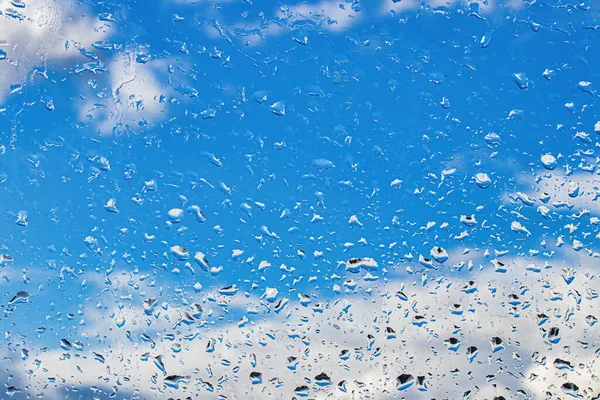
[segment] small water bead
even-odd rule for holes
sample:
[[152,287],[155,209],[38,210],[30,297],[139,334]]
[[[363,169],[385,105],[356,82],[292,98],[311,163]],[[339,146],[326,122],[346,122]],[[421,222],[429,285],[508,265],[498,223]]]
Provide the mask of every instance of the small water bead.
[[477,185],[481,188],[485,189],[489,187],[490,186],[492,182],[489,176],[485,173],[477,173],[475,176],[475,181]]
[[557,162],[556,158],[552,155],[548,153],[548,154],[543,155],[541,158],[542,165],[543,165],[545,169],[549,170],[553,170],[557,167]]
[[97,352],[92,352],[92,354],[95,360],[96,360],[103,364],[105,363],[105,357],[101,354]]
[[525,73],[519,72],[513,74],[513,80],[521,90],[525,90],[529,88],[531,82]]
[[180,222],[184,214],[183,210],[179,208],[173,208],[168,211],[169,222],[176,223]]
[[446,250],[445,249],[438,246],[436,246],[431,249],[430,254],[432,258],[436,261],[440,263],[443,263],[448,260],[449,256]]
[[28,302],[30,294],[26,291],[18,291],[8,303],[10,305],[18,303],[24,303]]
[[177,245],[170,247],[170,251],[173,256],[175,256],[176,259],[180,261],[185,261],[189,259],[189,251],[183,247],[178,245]]
[[189,383],[190,379],[186,376],[174,375],[170,375],[165,377],[163,381],[164,385],[170,387],[170,388],[179,389],[180,382],[181,383]]
[[147,315],[152,315],[153,312],[155,308],[159,301],[155,298],[149,298],[145,300],[142,303],[144,311]]
[[62,349],[67,351],[71,349],[72,346],[69,340],[63,338],[63,339],[60,340],[60,346]]
[[361,268],[370,271],[374,271],[378,269],[378,264],[375,260],[371,258],[364,257],[362,258],[353,258],[349,259],[346,263],[346,271],[354,273],[358,273]]
[[513,221],[511,224],[511,230],[518,233],[524,234],[528,236],[531,235],[531,234],[527,228],[523,226],[520,222],[516,221]]
[[17,213],[17,217],[15,223],[20,226],[27,227],[28,225],[27,211],[22,210]]
[[250,375],[251,384],[255,385],[257,384],[261,384],[262,382],[262,373],[254,371],[255,372],[251,372]]
[[327,386],[331,385],[331,378],[325,373],[320,373],[319,375],[315,376],[315,383],[320,386]]
[[286,360],[286,365],[288,369],[292,370],[296,370],[297,366],[299,362],[297,358],[297,357],[292,356],[288,356]]
[[335,164],[331,161],[327,159],[322,158],[313,160],[313,166],[317,168],[318,170],[323,171],[335,168]]
[[590,327],[592,327],[597,324],[598,320],[594,315],[587,315],[585,318],[586,321]]
[[397,377],[396,382],[396,387],[398,391],[402,391],[406,390],[411,387],[414,383],[414,381],[415,381],[413,376],[409,374],[402,374]]
[[158,190],[158,185],[156,181],[157,180],[148,180],[150,181],[145,181],[143,189],[144,194],[145,193],[150,192],[154,192]]
[[469,346],[467,349],[466,355],[470,363],[474,362],[473,361],[477,356],[479,352],[477,347],[473,346]]
[[427,381],[425,376],[418,376],[416,380],[416,386],[418,391],[423,392],[429,391],[428,390],[428,386]]
[[570,285],[573,281],[575,277],[575,273],[576,273],[574,269],[570,267],[566,267],[561,270],[561,275],[567,285]]
[[284,103],[280,102],[274,102],[270,107],[271,112],[276,115],[279,116],[284,116],[286,111]]
[[575,181],[570,181],[568,185],[568,196],[572,198],[579,196],[580,192],[580,187],[579,182]]
[[553,344],[557,344],[559,343],[561,339],[560,330],[558,327],[552,327],[548,332],[548,341]]
[[263,295],[266,300],[270,303],[273,303],[276,299],[278,294],[278,290],[275,288],[266,288],[264,295]]
[[117,201],[113,198],[109,198],[111,199],[108,199],[104,206],[104,209],[109,212],[115,213],[119,213],[119,209],[116,202]]
[[302,386],[297,386],[294,391],[295,394],[302,397],[306,397],[310,393],[310,389],[309,387],[305,385],[300,385]]
[[579,388],[575,383],[567,382],[562,385],[561,388],[564,393],[574,398],[582,398],[579,394]]
[[441,101],[440,100],[440,105],[445,109],[449,109],[451,106],[451,104],[448,98],[447,97],[443,97]]
[[505,349],[503,340],[499,337],[492,337],[490,340],[491,349],[493,353],[500,351]]
[[235,295],[238,291],[238,289],[236,285],[232,285],[230,286],[229,286],[219,289],[218,293],[224,295],[228,296],[232,296]]
[[467,226],[471,227],[476,225],[477,223],[477,221],[474,215],[466,216],[468,215],[461,215],[460,220],[460,222]]

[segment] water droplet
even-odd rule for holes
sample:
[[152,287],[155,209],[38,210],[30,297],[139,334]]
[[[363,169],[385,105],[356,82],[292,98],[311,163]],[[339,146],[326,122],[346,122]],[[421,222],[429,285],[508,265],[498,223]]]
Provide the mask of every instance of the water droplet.
[[254,385],[263,383],[262,382],[262,373],[255,371],[250,373],[250,377],[251,383]]
[[576,384],[568,382],[562,385],[561,388],[564,393],[572,397],[577,398],[581,398],[581,397],[578,392],[579,392],[579,388]]
[[119,209],[117,205],[116,201],[114,198],[110,198],[106,203],[103,208],[107,211],[114,213],[119,213]]
[[16,221],[15,221],[17,225],[27,227],[28,225],[27,211],[22,210],[17,213],[17,217]]
[[276,299],[278,294],[278,290],[275,288],[267,288],[263,296],[268,302],[273,303]]
[[427,382],[425,376],[418,376],[416,381],[417,387],[417,388],[420,392],[424,392],[428,391],[428,387]]
[[173,208],[168,211],[169,222],[176,223],[180,222],[184,214],[183,210],[179,208]]
[[402,391],[406,390],[411,387],[414,383],[414,379],[412,375],[408,374],[402,374],[397,377],[397,382],[396,384],[397,390]]
[[490,339],[491,349],[493,353],[495,353],[499,351],[504,350],[504,343],[502,339],[498,337],[493,337]]
[[570,181],[568,185],[568,196],[572,198],[579,196],[580,192],[580,186],[578,182],[574,181]]
[[449,99],[445,97],[443,97],[440,103],[441,107],[445,109],[449,109],[451,106]]
[[232,296],[236,294],[238,291],[238,289],[236,285],[232,285],[223,288],[218,291],[220,294],[228,296]]
[[436,246],[431,249],[430,254],[432,258],[436,261],[440,263],[443,263],[448,260],[449,256],[446,250],[438,246]]
[[574,269],[570,267],[566,267],[561,270],[561,275],[567,285],[570,285],[573,281],[575,277],[575,271]]
[[170,388],[179,389],[180,382],[181,383],[189,383],[190,381],[189,377],[185,376],[175,375],[170,375],[166,377],[165,377],[163,381],[164,385],[170,387]]
[[177,260],[182,261],[188,260],[189,256],[189,251],[186,249],[178,245],[177,245],[170,247],[171,254],[175,256]]
[[67,351],[71,349],[71,343],[66,339],[61,339],[60,342],[60,346],[63,350],[67,350]]
[[358,273],[361,268],[370,271],[374,271],[378,269],[378,264],[374,259],[370,258],[350,258],[346,263],[346,271],[354,273]]
[[561,339],[559,327],[551,327],[548,333],[548,339],[550,343],[555,344],[559,343]]
[[513,76],[513,80],[517,85],[520,89],[524,90],[530,87],[530,81],[524,73],[514,73]]
[[515,232],[524,234],[528,236],[532,234],[518,221],[513,221],[511,224],[511,230]]
[[105,363],[105,359],[103,355],[99,353],[95,352],[92,352],[93,355],[95,360],[96,360],[103,364]]
[[310,389],[309,387],[305,385],[301,385],[301,386],[296,387],[294,391],[295,394],[302,397],[308,396]]
[[470,227],[474,226],[478,223],[477,222],[475,218],[474,215],[469,216],[465,215],[461,215],[460,220],[460,222]]
[[270,110],[276,115],[280,116],[284,116],[285,114],[285,107],[283,103],[281,102],[275,102],[270,106]]
[[323,373],[318,374],[320,375],[315,376],[315,383],[320,386],[327,386],[331,385],[331,381],[330,377],[327,374]]
[[8,303],[9,304],[24,303],[28,302],[29,298],[29,293],[25,291],[18,291]]
[[475,180],[477,185],[481,188],[485,189],[489,187],[490,186],[492,182],[488,175],[485,173],[477,173],[475,176]]
[[557,161],[555,157],[550,154],[546,154],[541,157],[541,161],[545,169],[549,170],[553,170],[555,169],[557,165]]
[[323,171],[335,168],[335,167],[334,163],[327,159],[321,158],[313,160],[313,166],[317,168],[319,171]]
[[148,315],[152,315],[154,309],[158,303],[157,299],[153,298],[149,298],[145,300],[144,299],[143,304],[144,312]]

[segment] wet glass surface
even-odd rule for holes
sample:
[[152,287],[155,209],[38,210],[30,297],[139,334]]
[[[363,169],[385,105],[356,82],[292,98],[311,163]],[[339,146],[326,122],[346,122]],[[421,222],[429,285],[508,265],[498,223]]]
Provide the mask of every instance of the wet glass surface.
[[546,0],[424,1],[410,0],[293,2],[157,0],[152,2],[116,1],[0,0],[0,254],[1,398],[30,399],[403,399],[593,399],[600,395],[599,339],[600,201],[599,153],[600,3],[593,1]]

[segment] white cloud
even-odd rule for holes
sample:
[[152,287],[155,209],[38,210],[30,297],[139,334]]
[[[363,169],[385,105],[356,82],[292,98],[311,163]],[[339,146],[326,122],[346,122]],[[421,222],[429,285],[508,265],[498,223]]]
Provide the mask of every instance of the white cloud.
[[158,79],[160,75],[166,75],[167,65],[164,61],[158,60],[145,63],[137,63],[135,52],[124,52],[115,56],[108,67],[109,81],[108,85],[109,93],[105,93],[104,99],[94,99],[91,95],[80,111],[80,120],[89,121],[101,134],[110,134],[116,131],[122,131],[127,128],[134,130],[142,125],[151,124],[162,119],[167,111],[166,95],[170,93],[170,89]]
[[304,20],[310,20],[316,23],[323,29],[334,31],[342,31],[348,28],[356,22],[360,17],[361,13],[354,11],[349,3],[338,1],[326,1],[315,4],[302,3],[298,5],[290,6],[288,12],[278,11],[278,17],[286,20],[289,25]]
[[[548,215],[567,212],[572,214],[589,213],[583,214],[587,220],[591,216],[597,216],[600,212],[600,178],[597,174],[589,172],[575,172],[570,174],[557,170],[552,171],[540,170],[535,177],[528,176],[520,179],[519,183],[521,190],[505,194],[504,199],[505,203],[520,205],[528,205],[532,207],[547,207],[550,211]],[[519,194],[524,193],[526,198]]]
[[[392,12],[399,14],[400,13],[410,12],[416,10],[423,4],[433,8],[440,7],[453,7],[458,5],[467,6],[472,3],[477,3],[481,12],[485,13],[489,13],[494,10],[495,10],[497,5],[495,0],[413,0],[403,0],[395,2],[391,0],[381,0],[380,13],[385,14]],[[508,0],[510,4],[516,4],[520,0]],[[516,9],[518,7],[511,5],[510,8]]]
[[[0,60],[0,102],[10,93],[10,85],[24,82],[33,67],[45,65],[47,60],[60,60],[69,57],[79,57],[85,61],[84,56],[78,53],[80,48],[92,50],[91,46],[93,42],[105,39],[110,33],[111,27],[97,18],[85,15],[87,9],[72,1],[61,2],[53,0],[33,0],[25,2],[25,8],[14,7],[9,1],[0,0],[0,9],[3,13],[0,17],[0,49],[6,52],[6,60]],[[12,18],[10,15],[20,15]],[[67,47],[64,42],[69,42]]]
[[[353,10],[350,3],[339,1],[324,0],[318,3],[302,3],[294,5],[282,7],[276,11],[275,17],[282,22],[278,23],[273,21],[254,23],[244,23],[235,25],[233,29],[243,30],[248,33],[242,36],[249,45],[255,45],[260,43],[264,39],[268,37],[281,35],[288,31],[289,28],[304,23],[310,24],[323,30],[335,32],[342,32],[352,27],[361,17],[362,11],[357,12]],[[299,41],[304,38],[298,37]]]
[[[0,17],[0,38],[5,41],[0,47],[6,54],[6,60],[0,60],[0,102],[9,94],[11,85],[25,82],[32,68],[46,65],[48,61],[65,61],[76,58],[80,62],[94,61],[82,54],[79,50],[96,51],[91,44],[108,39],[112,29],[111,23],[102,21],[96,16],[88,15],[88,9],[72,1],[60,2],[53,0],[37,0],[27,1],[24,8],[13,7],[6,0],[0,0],[0,9],[3,13]],[[107,91],[90,95],[79,110],[81,121],[91,121],[95,129],[105,134],[128,127],[134,129],[145,123],[150,124],[163,118],[166,107],[165,102],[160,102],[160,97],[165,91],[159,79],[161,69],[166,72],[167,65],[163,62],[155,60],[142,64],[136,62],[134,53],[118,53],[108,64],[109,87]],[[23,15],[21,19],[9,17],[10,11]]]
[[[589,326],[589,314],[598,317],[593,294],[597,284],[592,270],[578,266],[574,282],[568,284],[563,278],[562,268],[585,263],[588,256],[568,250],[539,273],[525,270],[530,262],[544,265],[542,260],[518,258],[502,259],[510,268],[506,274],[497,274],[486,260],[480,261],[488,268],[462,276],[432,278],[426,286],[406,280],[390,281],[362,294],[323,301],[317,311],[312,307],[318,300],[306,308],[293,300],[280,314],[271,312],[247,315],[249,322],[241,328],[235,323],[175,325],[180,314],[192,307],[171,301],[167,310],[157,306],[152,316],[145,315],[136,296],[130,308],[86,312],[86,335],[68,340],[81,340],[87,347],[82,351],[49,350],[30,357],[42,361],[39,367],[28,365],[34,372],[31,379],[41,385],[50,375],[67,385],[118,387],[121,391],[139,389],[145,398],[157,390],[164,392],[161,396],[207,395],[207,381],[219,393],[235,399],[258,396],[262,398],[291,397],[296,386],[307,385],[313,398],[352,398],[370,396],[375,399],[385,399],[397,393],[396,377],[403,373],[426,377],[429,389],[427,396],[457,398],[472,389],[472,398],[517,397],[517,390],[523,390],[526,398],[543,397],[547,391],[562,397],[561,384],[568,382],[576,383],[583,397],[589,398],[597,384],[598,367],[593,363],[598,326]],[[164,376],[153,360],[160,355],[167,375],[191,376],[189,383],[181,383],[179,391],[163,385]],[[203,318],[216,323],[222,313],[218,305],[200,293],[197,300],[205,309]],[[559,371],[553,364],[557,358],[572,362],[574,371]],[[313,378],[323,372],[332,379],[331,387],[319,387]],[[560,328],[561,342],[553,344],[547,339],[551,327]],[[250,385],[250,374],[253,370],[262,373],[262,384]],[[453,336],[462,343],[456,353],[444,343]],[[469,346],[476,346],[479,354],[471,364],[466,353]],[[490,339],[500,337],[504,348],[493,353]],[[470,294],[462,290],[472,279],[479,290]],[[128,323],[122,328],[116,328],[115,318],[124,315]],[[287,367],[289,356],[298,358],[296,371]],[[412,324],[418,314],[428,321],[423,327]],[[127,284],[123,282],[114,292],[126,297]],[[346,379],[348,392],[343,394],[335,385]],[[544,365],[533,362],[535,352],[547,359]],[[210,339],[215,339],[215,352],[205,351]],[[153,339],[154,345],[139,338],[144,331]],[[93,357],[92,350],[106,358],[103,364]],[[418,392],[414,385],[404,394],[415,397]],[[538,326],[540,314],[547,314],[548,322]],[[407,302],[394,295],[401,290],[408,298]],[[396,337],[388,339],[387,327],[393,328]],[[349,351],[347,361],[339,356],[344,349]],[[246,302],[257,303],[258,299],[252,295]],[[232,298],[216,296],[218,303]],[[245,298],[239,293],[236,303]],[[124,331],[130,331],[131,342]],[[580,343],[589,342],[588,349]]]

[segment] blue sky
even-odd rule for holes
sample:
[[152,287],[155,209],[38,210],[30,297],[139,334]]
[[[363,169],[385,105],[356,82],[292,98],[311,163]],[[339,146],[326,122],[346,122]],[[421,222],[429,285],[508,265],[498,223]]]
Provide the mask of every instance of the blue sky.
[[[112,397],[290,398],[304,384],[311,398],[360,398],[420,397],[459,398],[470,389],[472,398],[536,398],[547,393],[585,398],[598,394],[596,279],[600,182],[598,178],[597,45],[600,10],[594,2],[540,1],[387,1],[286,3],[229,1],[219,3],[166,0],[151,4],[39,0],[0,3],[0,101],[0,252],[5,334],[6,388],[16,399],[43,394],[45,398]],[[396,378],[403,374],[426,377],[428,393],[421,384],[397,391]],[[424,262],[439,246],[448,253],[448,261]],[[501,336],[505,348],[493,353],[489,340]],[[201,252],[213,268],[206,272],[194,258]],[[372,258],[356,273],[349,259]],[[320,386],[314,377],[324,371],[333,384]],[[549,328],[560,328],[562,340],[553,344]],[[450,336],[462,343],[457,352],[446,347]],[[28,292],[27,302],[10,303],[18,292]],[[286,368],[288,355],[299,358],[296,370]],[[465,353],[471,345],[479,350],[472,364]],[[262,373],[262,382],[251,385],[250,372]],[[353,349],[349,361],[339,358],[340,349]],[[238,290],[231,296],[220,290],[234,284]],[[156,299],[156,306],[143,312],[147,299]],[[179,385],[170,385],[167,376],[181,376]],[[215,338],[215,351],[205,352],[210,338]],[[387,338],[385,327],[393,328],[396,338]],[[80,345],[61,347],[61,338]],[[416,316],[425,318],[427,325],[414,324]],[[567,369],[554,359],[572,361]],[[550,322],[537,326],[542,313]],[[298,294],[310,296],[308,307]]]

